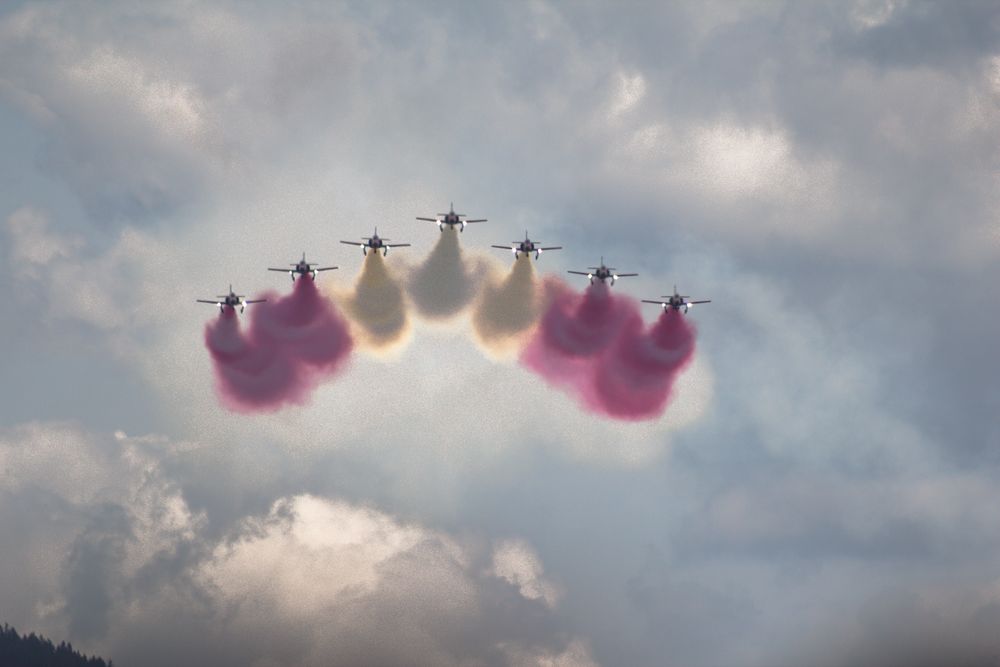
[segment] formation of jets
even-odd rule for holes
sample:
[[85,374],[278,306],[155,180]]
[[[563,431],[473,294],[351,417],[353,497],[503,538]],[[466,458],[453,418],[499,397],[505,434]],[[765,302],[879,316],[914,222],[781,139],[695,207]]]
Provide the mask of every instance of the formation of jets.
[[[567,271],[571,274],[586,276],[592,285],[596,282],[613,285],[620,277],[637,277],[638,273],[618,273],[615,267],[606,266],[601,256],[600,266],[588,267],[587,271]],[[560,250],[562,246],[543,246],[530,239],[526,230],[524,240],[513,241],[510,245],[494,245],[490,247],[511,251],[516,261],[522,254],[527,258],[533,253],[537,261],[543,251]],[[463,214],[455,212],[453,203],[448,213],[441,213],[432,218],[416,216],[417,220],[435,223],[442,232],[445,226],[463,231],[467,224],[487,222],[487,219],[469,219]],[[384,257],[390,248],[409,247],[410,243],[389,243],[389,239],[379,237],[376,227],[372,236],[362,237],[360,242],[344,240],[340,243],[359,247],[365,256],[370,249],[375,252],[382,251]],[[660,305],[665,310],[670,309],[686,313],[691,306],[712,302],[708,300],[690,300],[689,296],[679,294],[675,285],[674,294],[662,296],[659,300],[642,300],[642,302]],[[244,295],[235,294],[230,284],[229,295],[219,295],[216,300],[196,300],[197,302],[213,304],[220,308],[220,315],[228,308],[244,313],[246,305],[267,301],[265,299],[247,300]],[[338,266],[319,267],[317,263],[307,262],[304,252],[301,261],[290,263],[291,269],[268,268],[269,271],[288,272],[293,282],[299,277],[309,276],[314,281],[320,271],[336,270]]]

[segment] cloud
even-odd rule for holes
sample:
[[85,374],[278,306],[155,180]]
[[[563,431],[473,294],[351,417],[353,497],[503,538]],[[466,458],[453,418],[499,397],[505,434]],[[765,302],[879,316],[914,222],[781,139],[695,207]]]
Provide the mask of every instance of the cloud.
[[997,664],[997,656],[1000,649],[994,630],[1000,617],[1000,604],[979,592],[964,591],[959,595],[951,594],[946,601],[936,600],[931,592],[923,594],[904,589],[883,591],[872,595],[855,617],[833,623],[821,633],[805,638],[774,663],[780,665],[813,664],[819,667],[846,667],[850,665],[872,665],[878,667],[944,667],[950,665],[967,665],[971,667],[987,667]]
[[682,531],[684,546],[679,549],[693,554],[716,550],[748,554],[754,557],[819,560],[844,557],[905,562],[957,557],[972,551],[991,551],[1000,545],[1000,533],[995,529],[996,513],[984,503],[992,482],[974,473],[903,474],[899,471],[869,479],[853,479],[846,475],[811,475],[799,470],[793,475],[745,483],[714,496],[701,516]]
[[522,647],[502,644],[501,649],[507,654],[508,664],[512,667],[597,667],[598,663],[594,661],[587,643],[576,638],[563,650],[558,652],[541,649],[526,649]]
[[[492,550],[474,536],[459,538],[372,508],[308,494],[278,497],[264,514],[246,516],[216,535],[209,528],[210,516],[192,513],[178,488],[171,461],[194,446],[147,437],[89,435],[67,425],[35,424],[4,433],[0,443],[0,493],[5,501],[0,523],[12,541],[0,582],[4,616],[24,627],[44,630],[121,661],[153,665],[185,663],[307,665],[368,664],[544,664],[545,657],[576,656],[595,665],[585,644],[560,622],[557,601],[538,556],[524,540],[503,540]],[[53,457],[70,452],[82,461],[73,469],[93,471],[88,479],[64,480],[50,474]],[[74,519],[68,523],[28,512],[22,524],[17,511],[39,495]],[[30,557],[45,542],[45,561]],[[538,663],[524,662],[537,654]]]
[[39,210],[31,207],[22,207],[7,217],[7,232],[11,239],[9,259],[13,273],[21,278],[32,279],[40,277],[42,270],[56,261],[72,257],[83,243],[81,238],[49,232],[49,218]]
[[0,434],[0,490],[6,509],[0,518],[7,534],[21,535],[4,568],[4,615],[29,627],[41,627],[51,636],[64,636],[69,632],[83,644],[96,643],[117,625],[117,611],[130,581],[153,557],[191,540],[205,518],[190,512],[173,483],[164,476],[159,461],[167,452],[182,450],[186,445],[169,443],[160,438],[96,437],[69,424],[30,423]]
[[494,551],[492,573],[516,586],[523,597],[530,599],[541,599],[551,608],[555,607],[559,597],[556,588],[542,577],[543,569],[539,557],[526,542],[514,540],[507,540],[497,545]]
[[256,175],[258,153],[275,140],[275,129],[287,123],[299,127],[311,126],[300,111],[316,102],[316,95],[339,95],[352,76],[359,52],[353,33],[326,25],[338,35],[335,39],[303,17],[289,17],[279,25],[264,26],[223,8],[202,8],[194,13],[182,5],[160,7],[132,15],[130,28],[120,32],[106,17],[66,6],[24,6],[6,14],[0,24],[3,47],[0,52],[0,93],[20,106],[46,135],[44,165],[66,182],[104,229],[126,221],[159,221],[205,201],[212,190]]

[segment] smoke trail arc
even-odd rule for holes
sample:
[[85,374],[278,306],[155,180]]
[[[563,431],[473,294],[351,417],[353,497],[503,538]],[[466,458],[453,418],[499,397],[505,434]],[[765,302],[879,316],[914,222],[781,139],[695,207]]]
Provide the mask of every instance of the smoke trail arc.
[[[472,263],[464,260],[454,231],[445,231],[429,258],[398,281],[379,252],[367,254],[353,290],[340,294],[350,325],[319,292],[311,278],[297,280],[290,295],[267,294],[267,301],[248,310],[248,327],[242,332],[239,317],[231,307],[205,327],[205,343],[214,362],[219,399],[230,409],[246,413],[275,410],[287,404],[305,404],[318,383],[341,369],[353,346],[352,329],[369,349],[380,351],[397,346],[409,334],[408,291],[430,319],[444,318],[471,310],[473,335],[486,351],[503,357],[516,352],[523,366],[575,399],[586,411],[611,419],[636,421],[655,419],[665,412],[677,378],[691,362],[695,349],[695,328],[683,314],[668,308],[651,327],[644,324],[636,300],[613,292],[608,285],[597,281],[578,293],[557,277],[538,282],[530,256],[517,257],[505,277],[482,259],[483,272],[471,271]],[[488,275],[476,300],[473,275]]]

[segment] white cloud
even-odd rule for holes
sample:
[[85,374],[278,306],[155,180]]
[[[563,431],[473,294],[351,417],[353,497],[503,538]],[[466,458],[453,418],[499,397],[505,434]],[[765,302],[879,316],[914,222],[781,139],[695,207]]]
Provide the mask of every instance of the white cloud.
[[152,127],[174,140],[198,142],[202,140],[205,130],[205,102],[190,84],[150,75],[139,60],[124,56],[107,45],[91,53],[82,61],[75,64],[66,73],[69,80],[86,94],[102,98],[121,108],[130,108]]
[[[667,119],[626,128],[620,146],[609,151],[603,168],[608,179],[622,182],[622,187],[643,190],[645,195],[675,200],[697,211],[703,233],[706,226],[729,241],[755,244],[778,238],[813,243],[830,239],[837,228],[837,201],[841,187],[838,163],[831,158],[805,158],[799,155],[794,144],[780,126],[746,125],[725,121],[697,124],[672,123]],[[748,210],[757,214],[748,220]]]
[[32,207],[22,207],[10,215],[7,220],[7,231],[11,239],[9,259],[14,275],[26,278],[37,278],[41,274],[41,270],[56,261],[73,256],[82,244],[82,238],[50,232],[48,216],[39,210]]
[[530,599],[541,599],[550,607],[555,607],[559,597],[556,587],[542,577],[542,564],[537,554],[526,542],[519,540],[508,540],[499,543],[494,549],[493,558],[492,573],[517,587],[523,597]]
[[590,653],[589,646],[583,640],[575,639],[563,650],[558,652],[544,649],[529,649],[519,646],[506,644],[501,647],[507,655],[510,667],[598,667],[598,663],[594,659]]
[[854,0],[851,5],[850,12],[850,18],[857,29],[862,30],[872,29],[887,23],[896,11],[908,4],[908,0]]
[[191,282],[165,252],[165,245],[149,233],[133,228],[124,229],[115,243],[102,254],[95,256],[78,235],[49,232],[47,214],[35,209],[22,208],[7,218],[8,234],[12,240],[11,260],[14,274],[28,287],[30,298],[41,298],[53,320],[78,320],[115,336],[115,344],[121,344],[145,330],[163,324],[173,309],[162,308],[168,298],[166,284],[181,285]]
[[628,112],[641,102],[646,93],[646,79],[639,73],[630,75],[623,73],[618,73],[618,88],[617,93],[610,105],[609,117],[612,121],[618,117]]

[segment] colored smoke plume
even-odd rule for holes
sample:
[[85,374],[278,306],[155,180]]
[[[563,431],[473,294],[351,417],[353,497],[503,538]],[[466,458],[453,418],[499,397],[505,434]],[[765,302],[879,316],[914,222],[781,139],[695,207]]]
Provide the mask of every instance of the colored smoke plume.
[[662,415],[671,397],[674,384],[677,378],[694,357],[696,329],[682,313],[668,308],[646,332],[640,318],[627,320],[617,341],[608,354],[603,355],[597,368],[595,402],[590,404],[592,408],[614,418],[635,420],[650,419]]
[[205,342],[215,363],[217,386],[222,402],[231,409],[242,412],[275,410],[287,404],[304,404],[318,383],[336,373],[342,366],[353,346],[346,322],[319,292],[311,279],[303,278],[296,282],[291,294],[283,298],[273,293],[267,294],[268,302],[248,307],[250,323],[247,334],[240,331],[239,317],[234,309],[227,308],[217,320],[206,325]]
[[413,269],[408,280],[408,292],[411,300],[417,311],[428,320],[445,319],[457,314],[474,298],[477,286],[476,272],[467,265],[458,240],[458,232],[453,228],[447,227],[442,230],[438,241],[431,253],[423,263]]
[[635,300],[613,294],[609,286],[599,282],[590,285],[581,296],[559,279],[549,279],[544,283],[549,304],[543,316],[536,339],[547,351],[564,358],[588,358],[596,356],[605,351],[616,338],[627,318],[639,316]]
[[521,362],[552,385],[567,391],[589,410],[612,418],[634,420],[650,419],[660,416],[666,408],[675,379],[691,360],[694,350],[694,330],[679,313],[669,310],[646,332],[636,303],[629,298],[612,294],[607,284],[595,283],[582,295],[574,293],[562,281],[550,280],[545,284],[550,302],[536,332],[521,354]]
[[370,251],[365,258],[362,271],[357,281],[353,293],[344,296],[345,310],[359,330],[357,332],[366,344],[375,349],[384,349],[402,341],[408,330],[408,320],[406,304],[402,284],[389,272],[381,252]]
[[599,282],[589,286],[582,295],[575,292],[561,280],[550,279],[544,282],[548,305],[533,338],[521,353],[521,362],[553,385],[561,387],[580,396],[592,393],[593,377],[596,372],[596,360],[611,348],[628,319],[640,317],[634,300],[612,294],[608,286]]
[[492,351],[507,352],[519,343],[522,335],[536,323],[541,308],[533,264],[530,257],[523,255],[516,259],[510,273],[500,282],[494,276],[484,285],[473,315],[472,322],[475,333],[480,342]]

